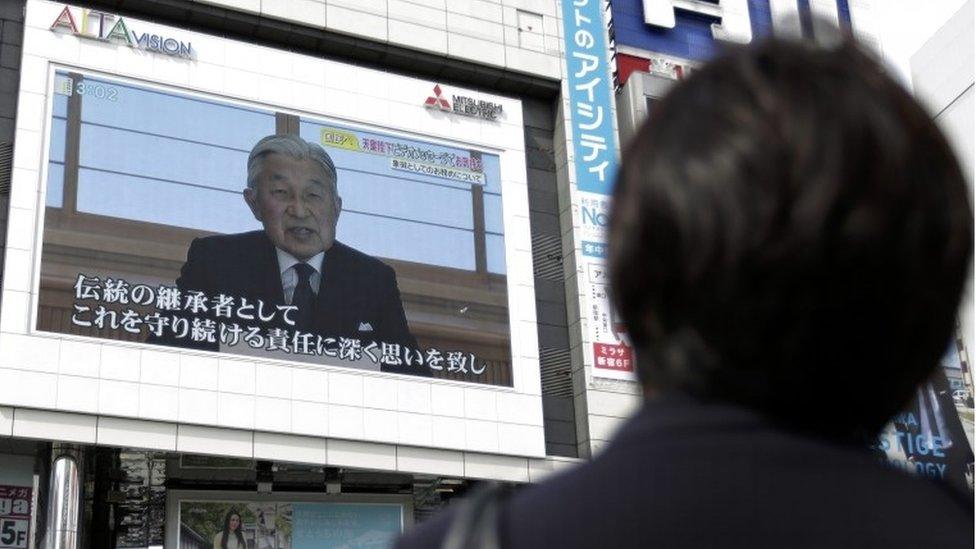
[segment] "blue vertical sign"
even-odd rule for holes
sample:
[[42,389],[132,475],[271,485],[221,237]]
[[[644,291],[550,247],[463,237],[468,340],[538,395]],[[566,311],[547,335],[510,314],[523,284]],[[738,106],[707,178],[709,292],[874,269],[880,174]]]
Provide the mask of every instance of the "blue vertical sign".
[[617,149],[613,126],[611,103],[612,88],[608,60],[608,50],[602,14],[602,0],[562,0],[564,34],[570,106],[570,118],[572,130],[577,184],[580,191],[607,195],[611,193],[617,166]]

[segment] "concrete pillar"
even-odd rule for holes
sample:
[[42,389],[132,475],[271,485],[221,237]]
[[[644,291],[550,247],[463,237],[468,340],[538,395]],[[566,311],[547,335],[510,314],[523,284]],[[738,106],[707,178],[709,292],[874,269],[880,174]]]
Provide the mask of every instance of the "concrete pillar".
[[47,517],[43,548],[48,549],[76,549],[80,548],[82,497],[81,469],[83,461],[83,452],[78,446],[55,444],[52,450],[52,461],[49,484]]

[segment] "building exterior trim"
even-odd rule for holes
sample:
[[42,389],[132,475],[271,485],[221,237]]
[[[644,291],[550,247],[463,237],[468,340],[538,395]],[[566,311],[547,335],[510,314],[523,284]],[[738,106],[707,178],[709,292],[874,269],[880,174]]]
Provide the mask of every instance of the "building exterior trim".
[[[457,476],[466,478],[518,482],[536,482],[548,475],[584,461],[580,459],[554,456],[536,458],[357,441],[333,438],[301,436],[268,432],[129,419],[68,412],[15,407],[0,407],[0,434],[25,439],[48,440],[148,450],[179,451],[254,459],[273,459],[281,461],[346,467],[350,466],[407,473]],[[313,452],[321,459],[309,459]]]

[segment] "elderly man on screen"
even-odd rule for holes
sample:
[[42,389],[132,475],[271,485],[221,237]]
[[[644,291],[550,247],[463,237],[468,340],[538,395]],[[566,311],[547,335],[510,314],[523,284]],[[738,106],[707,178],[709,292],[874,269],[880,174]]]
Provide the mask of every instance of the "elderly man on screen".
[[[261,139],[253,148],[248,159],[247,187],[243,192],[244,199],[256,219],[262,223],[264,230],[197,238],[191,244],[177,284],[181,291],[200,291],[211,297],[222,294],[255,303],[259,300],[270,309],[286,305],[296,307],[287,318],[295,324],[290,326],[282,315],[264,327],[286,329],[336,338],[344,337],[416,348],[417,344],[408,329],[394,271],[391,267],[336,240],[336,227],[343,203],[337,191],[337,172],[332,160],[322,147],[293,135],[272,135]],[[383,364],[382,370],[397,371],[400,367]],[[425,373],[403,367],[403,373]],[[219,343],[206,346],[217,350]]]

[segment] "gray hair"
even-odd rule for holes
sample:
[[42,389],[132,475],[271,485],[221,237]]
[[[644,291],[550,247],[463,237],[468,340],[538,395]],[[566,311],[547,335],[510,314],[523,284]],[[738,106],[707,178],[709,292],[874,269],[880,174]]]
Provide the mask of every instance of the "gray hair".
[[331,157],[320,145],[291,134],[287,135],[268,135],[257,142],[250,152],[247,163],[247,185],[250,189],[256,187],[258,177],[263,169],[264,159],[271,154],[276,153],[286,155],[296,160],[311,160],[320,166],[326,174],[331,176],[331,190],[335,199],[338,200],[337,181],[337,172]]

